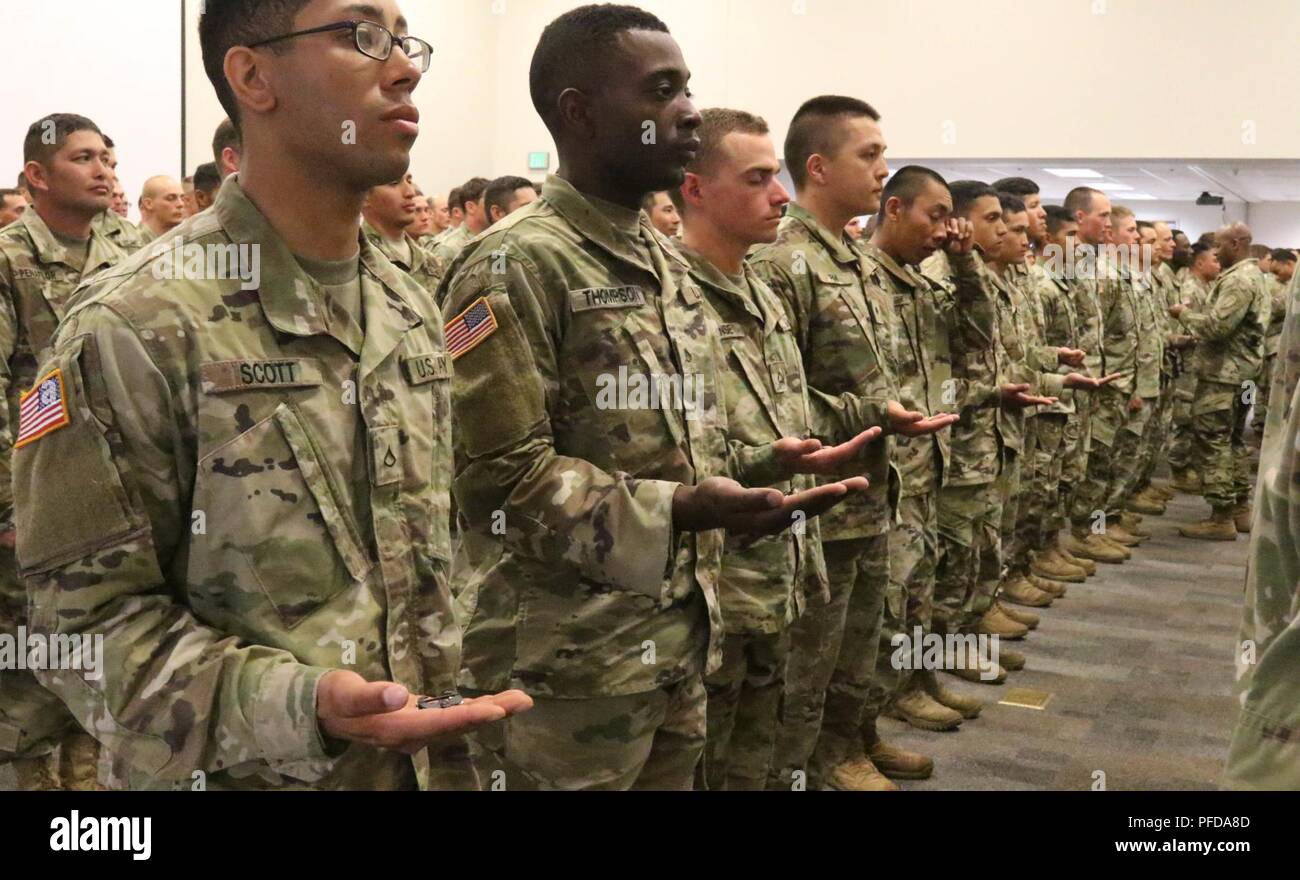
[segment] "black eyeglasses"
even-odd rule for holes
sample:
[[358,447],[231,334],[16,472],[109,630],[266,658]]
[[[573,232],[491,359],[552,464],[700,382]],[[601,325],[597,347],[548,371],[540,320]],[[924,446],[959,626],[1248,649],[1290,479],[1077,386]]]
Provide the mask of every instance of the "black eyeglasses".
[[384,26],[372,21],[350,20],[278,36],[250,44],[247,48],[256,48],[303,35],[351,29],[356,49],[363,54],[378,61],[385,61],[390,58],[394,44],[399,45],[408,58],[419,65],[422,73],[429,71],[433,48],[427,41],[411,36],[396,36]]

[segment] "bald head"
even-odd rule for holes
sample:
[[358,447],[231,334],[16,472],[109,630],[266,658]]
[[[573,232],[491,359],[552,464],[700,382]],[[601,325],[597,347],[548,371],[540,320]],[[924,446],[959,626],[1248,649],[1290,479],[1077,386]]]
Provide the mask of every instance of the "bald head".
[[1249,256],[1252,242],[1252,233],[1249,227],[1243,223],[1237,222],[1220,227],[1215,236],[1215,243],[1220,263],[1225,269],[1232,265]]
[[181,181],[169,176],[159,175],[146,179],[139,202],[143,223],[157,235],[163,234],[181,223],[185,217],[184,191]]

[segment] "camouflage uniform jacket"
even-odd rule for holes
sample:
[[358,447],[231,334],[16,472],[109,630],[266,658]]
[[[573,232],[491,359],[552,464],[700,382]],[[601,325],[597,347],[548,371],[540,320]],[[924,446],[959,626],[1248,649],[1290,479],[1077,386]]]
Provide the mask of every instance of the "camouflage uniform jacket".
[[[817,425],[818,407],[814,406],[814,434],[835,438],[836,430],[852,434],[878,424],[887,430],[886,405],[900,396],[894,369],[893,302],[879,287],[869,282],[869,270],[862,253],[839,232],[827,230],[804,207],[792,202],[780,224],[777,241],[751,252],[750,262],[763,280],[781,297],[798,339],[810,392],[838,416],[833,423]],[[891,464],[893,436],[873,442],[853,471],[868,476],[872,488],[841,503],[821,517],[823,541],[845,540],[884,534],[893,520],[899,479]]]
[[1146,399],[1157,398],[1160,393],[1165,351],[1165,323],[1163,317],[1167,312],[1164,303],[1163,291],[1157,289],[1151,277],[1132,271],[1131,276],[1135,298],[1137,322],[1137,357],[1134,391],[1135,396]]
[[410,276],[425,289],[429,296],[433,298],[446,271],[446,265],[427,251],[422,245],[409,235],[404,236],[410,249],[409,262],[396,252],[378,230],[368,223],[363,221],[362,228],[367,239],[375,247],[392,263]]
[[[1004,354],[1002,361],[1005,381],[1030,384],[1030,393],[1057,397],[1063,389],[1063,376],[1054,371],[1059,362],[1056,352],[1044,346],[1035,317],[1036,310],[1026,289],[1028,277],[1027,272],[1015,266],[1009,266],[1003,276],[989,271],[988,276],[997,294],[998,337]],[[1012,409],[1003,407],[998,410],[999,433],[1005,446],[1019,453],[1024,451],[1027,413],[1025,409]]]
[[133,253],[145,244],[145,240],[136,226],[110,209],[96,216],[92,223],[92,230],[105,236],[126,253]]
[[[1050,261],[1039,260],[1029,267],[1030,293],[1036,298],[1042,317],[1042,338],[1046,345],[1059,348],[1080,349],[1080,330],[1077,305],[1069,284]],[[1062,389],[1058,403],[1037,409],[1043,413],[1072,414],[1076,412],[1074,393],[1071,389]]]
[[1248,258],[1240,261],[1221,273],[1211,289],[1203,309],[1183,314],[1198,341],[1196,373],[1200,379],[1230,385],[1257,380],[1264,357],[1264,340],[1272,306],[1271,299],[1256,260]]
[[[483,689],[509,679],[539,696],[590,698],[646,692],[716,668],[721,660],[722,619],[716,593],[723,538],[722,531],[680,532],[673,528],[672,499],[676,488],[729,472],[724,417],[717,405],[719,369],[709,309],[685,262],[636,210],[595,203],[558,176],[547,179],[541,198],[494,225],[462,252],[439,291],[451,333],[475,315],[490,328],[473,346],[455,352],[456,475],[453,489],[460,516],[464,565],[457,565],[457,599],[465,626],[465,686]],[[754,476],[773,469],[770,455],[746,457]],[[676,402],[638,392],[651,381],[676,396]],[[732,474],[744,483],[752,474]]]
[[[719,360],[727,368],[720,372],[719,398],[726,417],[728,453],[734,459],[743,459],[780,438],[810,435],[808,400],[799,350],[782,304],[749,266],[743,266],[743,286],[681,243],[676,246],[691,265],[691,277],[700,285],[713,320]],[[823,602],[829,599],[818,517],[778,534],[752,539],[728,535],[725,541],[719,585],[723,622],[727,632],[777,633],[801,614],[809,595]],[[786,493],[812,488],[815,479],[810,475],[775,476],[770,484]],[[738,460],[728,469],[739,473],[749,469]]]
[[13,433],[16,429],[20,396],[32,386],[39,362],[47,356],[57,324],[65,316],[72,293],[83,280],[124,259],[128,254],[92,226],[88,255],[80,273],[68,262],[65,250],[33,207],[0,233],[0,359],[0,379],[7,404],[0,415],[0,520],[7,528],[12,514],[11,464]]
[[1120,373],[1119,377],[1108,388],[1131,397],[1137,388],[1139,368],[1139,293],[1128,264],[1103,251],[1097,260],[1096,273],[1096,288],[1101,317],[1100,332],[1100,345],[1104,358],[1105,374]]
[[1271,309],[1265,339],[1265,357],[1272,356],[1278,354],[1283,325],[1288,309],[1288,286],[1284,284],[1274,274],[1268,273],[1266,279],[1271,299]]
[[[93,682],[74,670],[38,674],[117,760],[114,770],[134,787],[189,783],[193,770],[205,771],[209,788],[394,788],[414,784],[412,757],[363,745],[328,741],[316,725],[316,686],[331,669],[348,667],[369,680],[394,680],[416,693],[437,693],[454,686],[461,642],[447,591],[451,368],[439,320],[426,293],[358,235],[361,300],[366,330],[300,268],[287,247],[240,188],[237,174],[224,182],[213,207],[178,228],[190,246],[259,248],[261,281],[255,290],[236,279],[158,280],[156,258],[142,250],[79,290],[38,376],[41,406],[63,406],[66,423],[19,447],[15,455],[17,557],[29,591],[33,625],[48,632],[104,635],[103,677]],[[466,741],[453,736],[433,763],[448,771],[468,768]]]

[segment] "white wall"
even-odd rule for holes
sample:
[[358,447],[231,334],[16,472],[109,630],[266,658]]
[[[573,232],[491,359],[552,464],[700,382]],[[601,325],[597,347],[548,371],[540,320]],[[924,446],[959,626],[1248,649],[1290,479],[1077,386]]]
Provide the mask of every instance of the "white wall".
[[1292,202],[1263,202],[1249,205],[1244,220],[1251,225],[1254,241],[1271,247],[1300,248],[1300,203]]
[[73,112],[90,118],[117,143],[118,173],[132,207],[131,218],[138,219],[136,204],[145,178],[162,172],[180,177],[180,8],[176,0],[131,0],[126,4],[87,0],[1,0],[0,5],[0,35],[3,39],[5,89],[0,114],[0,187],[12,187],[22,166],[22,143],[30,124],[52,112]]

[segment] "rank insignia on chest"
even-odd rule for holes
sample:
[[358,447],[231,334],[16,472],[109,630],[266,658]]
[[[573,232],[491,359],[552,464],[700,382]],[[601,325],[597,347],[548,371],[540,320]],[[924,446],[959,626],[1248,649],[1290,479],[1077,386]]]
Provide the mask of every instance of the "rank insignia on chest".
[[485,297],[480,297],[461,313],[447,323],[445,329],[446,347],[453,360],[468,352],[489,337],[497,329],[498,324],[490,305]]
[[14,444],[15,449],[35,441],[41,437],[68,424],[70,420],[65,397],[61,370],[55,369],[42,378],[33,388],[21,396],[19,410],[19,428]]

